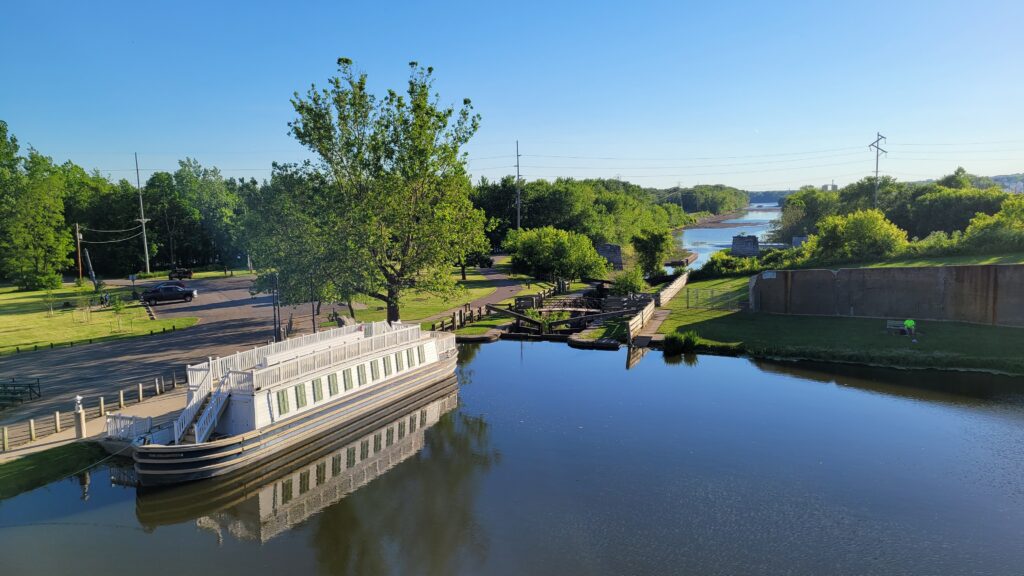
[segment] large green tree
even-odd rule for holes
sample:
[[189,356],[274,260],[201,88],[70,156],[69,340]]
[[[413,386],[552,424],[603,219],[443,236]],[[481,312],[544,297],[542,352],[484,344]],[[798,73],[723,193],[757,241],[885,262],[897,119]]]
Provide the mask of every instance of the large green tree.
[[664,263],[673,246],[673,237],[667,230],[645,230],[632,239],[632,244],[636,253],[639,267],[647,277],[653,277],[664,273]]
[[605,273],[606,265],[604,259],[598,254],[589,238],[584,235],[547,226],[542,228],[510,231],[503,246],[506,251],[511,254],[512,271],[528,274],[538,279],[550,281],[561,280],[572,280],[588,277],[599,277]]
[[7,138],[6,129],[0,138],[7,141],[5,148],[12,151],[20,161],[12,164],[14,171],[2,175],[6,189],[3,194],[2,228],[0,232],[0,270],[21,289],[34,290],[60,287],[61,271],[72,264],[70,254],[73,248],[72,234],[65,224],[63,200],[65,181],[63,171],[47,157],[30,148],[28,157],[20,158],[16,155],[16,141]]
[[399,301],[403,292],[414,288],[442,294],[456,289],[450,267],[481,244],[476,237],[484,234],[484,213],[474,208],[470,199],[471,184],[465,168],[465,155],[461,150],[477,130],[479,120],[467,98],[459,110],[441,105],[433,89],[432,69],[410,63],[411,72],[404,95],[391,89],[379,98],[367,90],[367,75],[355,72],[351,60],[338,59],[338,75],[330,79],[328,89],[310,88],[304,97],[296,93],[292,101],[297,117],[289,126],[296,139],[318,155],[330,183],[324,194],[309,203],[331,227],[323,241],[343,245],[345,254],[337,256],[351,265],[345,272],[362,284],[359,290],[386,303],[388,320],[395,321],[400,318]]

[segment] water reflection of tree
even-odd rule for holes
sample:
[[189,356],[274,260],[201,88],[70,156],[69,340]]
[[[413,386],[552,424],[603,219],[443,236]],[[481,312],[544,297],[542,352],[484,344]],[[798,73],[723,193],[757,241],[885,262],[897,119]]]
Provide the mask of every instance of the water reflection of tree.
[[456,375],[461,386],[471,385],[474,372],[470,367],[474,359],[481,347],[481,343],[466,343],[458,345],[458,362],[456,370]]
[[498,454],[491,450],[488,425],[482,418],[455,412],[441,418],[439,422],[427,431],[424,448],[420,453],[321,513],[312,539],[322,574],[448,574],[456,572],[461,561],[483,559],[487,552],[488,540],[475,518],[474,505],[482,476],[498,459]]

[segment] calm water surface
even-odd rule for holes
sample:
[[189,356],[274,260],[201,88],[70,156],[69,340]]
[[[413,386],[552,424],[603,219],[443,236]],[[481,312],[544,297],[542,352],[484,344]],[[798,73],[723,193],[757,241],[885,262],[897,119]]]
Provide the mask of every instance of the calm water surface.
[[676,236],[677,241],[684,248],[697,254],[698,258],[692,267],[697,269],[706,262],[712,253],[731,247],[732,237],[741,234],[756,235],[764,242],[772,224],[780,215],[780,211],[766,209],[770,205],[753,204],[742,216],[724,221],[726,223],[739,225],[723,228],[693,228],[677,231]]
[[[181,489],[150,493],[110,483],[124,476],[118,468],[101,465],[84,477],[67,479],[0,503],[0,574],[106,574],[127,569],[140,574],[909,574],[1020,574],[1024,569],[1024,381],[989,376],[773,363],[703,356],[672,363],[653,353],[627,371],[626,354],[573,350],[561,344],[502,342],[463,349],[458,388],[446,383],[395,413],[324,443],[291,465],[228,483],[200,483]],[[352,464],[364,440],[375,455]]]

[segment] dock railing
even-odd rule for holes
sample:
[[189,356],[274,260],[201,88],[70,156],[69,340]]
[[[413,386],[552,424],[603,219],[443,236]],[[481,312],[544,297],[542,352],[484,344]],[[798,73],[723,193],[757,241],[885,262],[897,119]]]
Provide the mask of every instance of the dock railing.
[[111,414],[106,417],[106,432],[108,437],[115,439],[133,441],[137,438],[149,432],[152,427],[152,417],[141,417],[127,416],[119,414]]

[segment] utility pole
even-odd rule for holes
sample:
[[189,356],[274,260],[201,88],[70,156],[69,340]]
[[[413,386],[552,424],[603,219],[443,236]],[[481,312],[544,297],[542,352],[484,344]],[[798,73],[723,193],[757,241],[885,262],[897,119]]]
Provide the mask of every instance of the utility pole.
[[135,162],[137,177],[137,188],[139,201],[140,217],[137,221],[141,222],[142,228],[142,238],[144,251],[145,267],[145,271],[148,275],[150,272],[150,266],[148,250],[148,243],[146,233],[146,224],[147,220],[144,215],[143,200],[141,190],[141,183],[138,164],[137,151],[135,154]]
[[887,153],[887,151],[879,147],[879,143],[885,141],[886,139],[880,132],[876,132],[876,140],[869,145],[869,149],[874,148],[876,152],[875,186],[874,193],[874,207],[878,208],[878,193],[880,181],[879,180],[879,158],[882,153]]
[[82,256],[81,251],[81,241],[82,237],[80,231],[79,223],[75,223],[75,233],[77,252],[78,274],[79,282],[81,283],[83,276]]
[[520,155],[519,151],[518,140],[516,140],[516,230],[520,229],[521,225],[521,198],[520,175]]

